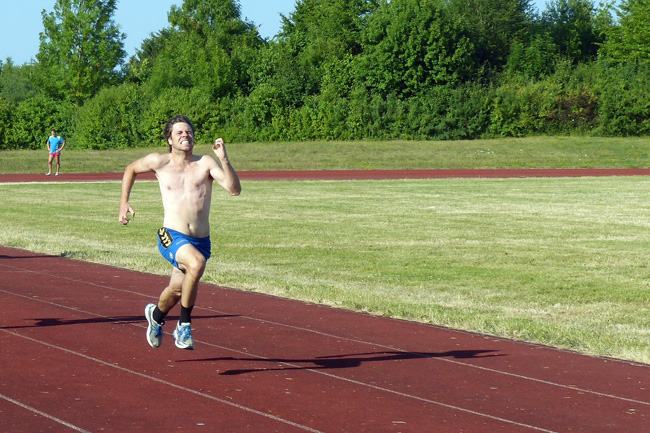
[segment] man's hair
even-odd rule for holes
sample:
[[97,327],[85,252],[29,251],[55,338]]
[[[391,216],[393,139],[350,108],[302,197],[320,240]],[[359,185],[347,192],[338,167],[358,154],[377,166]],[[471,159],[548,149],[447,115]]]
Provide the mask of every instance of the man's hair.
[[195,128],[191,120],[187,116],[181,115],[175,115],[168,121],[165,127],[163,132],[165,139],[169,139],[171,135],[173,127],[176,123],[186,123],[190,126],[193,136],[195,132]]

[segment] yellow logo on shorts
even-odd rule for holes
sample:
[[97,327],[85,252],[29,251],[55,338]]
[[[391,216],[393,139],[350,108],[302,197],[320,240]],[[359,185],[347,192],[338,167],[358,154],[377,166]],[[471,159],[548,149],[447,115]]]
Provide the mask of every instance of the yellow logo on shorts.
[[173,238],[170,233],[167,232],[166,228],[162,227],[163,228],[158,229],[158,236],[160,240],[162,246],[166,249],[170,247],[173,242]]

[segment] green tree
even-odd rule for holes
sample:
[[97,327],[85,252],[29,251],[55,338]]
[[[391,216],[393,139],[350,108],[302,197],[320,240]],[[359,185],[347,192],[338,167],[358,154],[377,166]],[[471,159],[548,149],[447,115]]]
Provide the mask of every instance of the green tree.
[[496,69],[500,69],[506,63],[510,50],[511,43],[516,40],[525,41],[529,39],[528,30],[532,23],[533,15],[531,0],[445,0],[448,10],[462,22],[470,41],[474,47],[474,55],[478,66],[486,72]]
[[152,70],[157,57],[165,48],[170,42],[174,33],[171,28],[165,28],[157,32],[151,33],[149,38],[146,38],[141,44],[141,46],[130,59],[125,68],[125,80],[136,83],[145,83],[151,76]]
[[362,34],[363,55],[358,58],[357,70],[361,80],[367,88],[376,90],[385,95],[393,93],[406,97],[416,95],[436,85],[460,83],[470,78],[475,70],[473,58],[474,48],[465,31],[460,17],[450,15],[442,4],[436,0],[412,0],[394,1],[382,0],[377,10],[370,16]]
[[39,67],[38,80],[43,89],[51,96],[68,100],[78,104],[95,94],[103,87],[117,83],[119,79],[118,67],[122,65],[125,54],[123,43],[125,36],[112,19],[116,6],[116,0],[56,0],[53,12],[41,11],[44,29],[40,36],[40,45],[37,57]]
[[351,59],[361,53],[361,33],[367,19],[371,16],[377,5],[377,0],[303,0],[296,2],[295,10],[287,17],[283,17],[283,25],[277,40],[277,46],[271,46],[273,60],[269,61],[267,72],[274,77],[275,84],[279,87],[291,86],[294,93],[297,89],[304,97],[320,94],[324,85],[335,93],[345,95],[349,92],[352,84],[353,74],[344,74],[351,68]]
[[542,25],[552,38],[554,43],[557,47],[559,53],[569,59],[575,64],[592,60],[596,58],[599,46],[602,41],[598,33],[596,20],[597,14],[592,0],[551,0],[547,5],[547,9],[542,15]]
[[33,72],[35,67],[30,64],[25,64],[21,66],[15,66],[10,57],[4,62],[0,61],[0,94],[4,100],[10,103],[16,103],[38,94],[38,89],[33,83]]
[[11,112],[15,109],[12,105],[7,103],[0,94],[0,149],[7,149],[11,147],[8,138],[10,136],[11,128]]
[[646,63],[650,61],[650,12],[650,0],[623,0],[618,11],[620,25],[611,28],[604,46],[604,51],[607,57],[616,62],[625,62],[630,61]]
[[185,0],[181,7],[173,6],[168,15],[171,30],[152,41],[159,45],[148,47],[154,50],[153,64],[148,81],[156,94],[173,87],[188,88],[197,88],[215,98],[250,92],[250,72],[263,41],[254,25],[242,20],[239,3],[233,0]]
[[506,67],[506,70],[511,73],[521,73],[528,77],[537,79],[552,74],[554,70],[557,57],[557,47],[553,42],[551,36],[546,33],[542,33],[533,37],[529,43],[525,44],[517,40],[512,43]]

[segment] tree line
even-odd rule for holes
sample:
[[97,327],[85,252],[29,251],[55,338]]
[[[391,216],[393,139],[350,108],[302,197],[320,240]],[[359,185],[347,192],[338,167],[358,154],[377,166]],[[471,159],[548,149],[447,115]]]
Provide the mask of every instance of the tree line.
[[650,0],[628,0],[596,6],[591,0],[550,0],[542,13],[533,9],[530,0],[297,0],[294,11],[283,18],[280,32],[270,40],[261,37],[255,24],[242,19],[238,0],[186,0],[168,11],[168,26],[150,35],[127,61],[123,44],[125,36],[113,19],[117,0],[56,0],[53,10],[42,12],[43,27],[37,59],[21,66],[0,60],[0,149],[40,148],[50,128],[62,131],[71,147],[101,149],[163,144],[161,132],[167,119],[176,112],[189,115],[197,124],[199,142],[222,136],[231,141],[278,141],[388,139],[469,139],[512,136],[575,134],[609,136],[649,135],[650,131]]

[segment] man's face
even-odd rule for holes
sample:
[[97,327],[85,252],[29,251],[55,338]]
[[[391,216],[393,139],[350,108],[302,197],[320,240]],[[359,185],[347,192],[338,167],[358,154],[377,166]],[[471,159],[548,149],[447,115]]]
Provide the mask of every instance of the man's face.
[[194,142],[192,130],[189,124],[182,122],[180,122],[173,125],[170,137],[168,138],[168,142],[170,146],[175,149],[187,151],[188,150],[192,150]]
[[52,130],[51,133],[52,136],[55,136],[56,135],[56,131],[54,130]]

